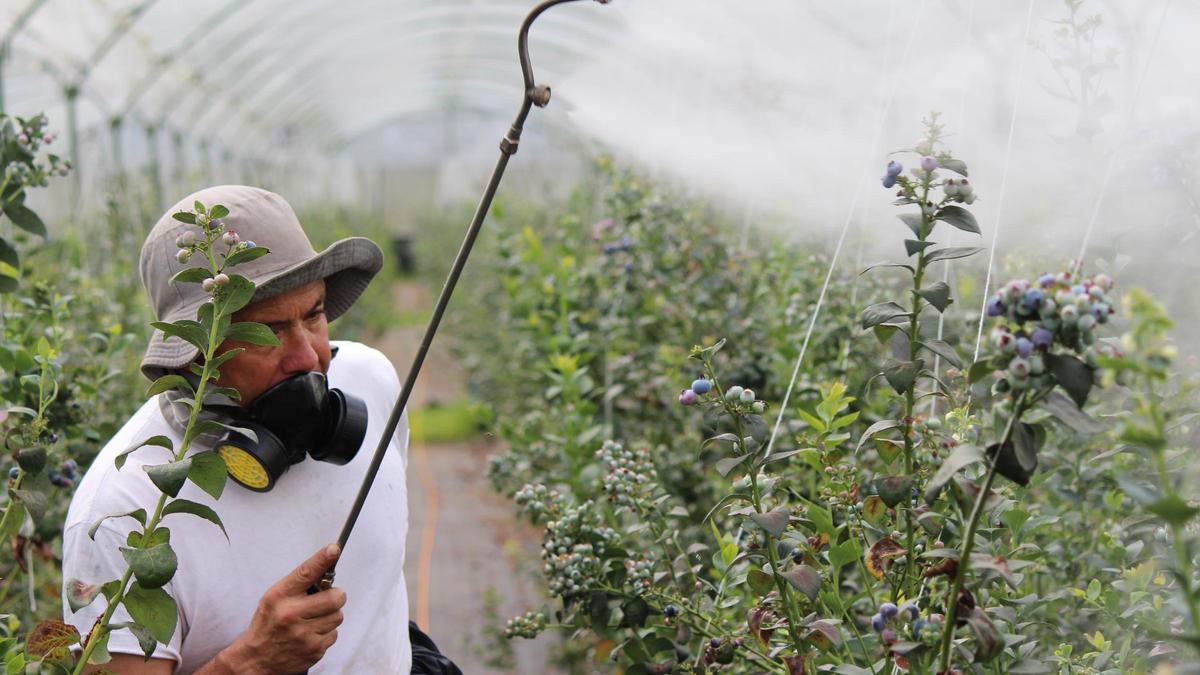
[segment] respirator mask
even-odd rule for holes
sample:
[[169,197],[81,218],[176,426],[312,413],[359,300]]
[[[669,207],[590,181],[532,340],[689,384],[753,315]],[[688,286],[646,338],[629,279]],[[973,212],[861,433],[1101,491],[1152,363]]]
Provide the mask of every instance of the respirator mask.
[[365,437],[368,416],[365,401],[337,389],[329,389],[325,375],[319,372],[309,372],[289,378],[266,390],[247,407],[223,406],[211,408],[234,419],[234,425],[253,431],[257,439],[231,430],[213,446],[226,465],[230,479],[251,490],[267,493],[291,466],[310,456],[315,460],[344,465],[354,458]]

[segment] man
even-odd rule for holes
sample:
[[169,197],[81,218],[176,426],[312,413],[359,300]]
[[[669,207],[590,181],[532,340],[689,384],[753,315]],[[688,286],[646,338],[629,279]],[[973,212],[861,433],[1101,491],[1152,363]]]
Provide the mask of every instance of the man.
[[[314,251],[290,206],[278,195],[251,187],[223,186],[205,189],[182,200],[162,217],[147,237],[140,256],[141,278],[156,317],[167,322],[192,317],[207,296],[198,284],[174,284],[169,279],[185,266],[176,260],[176,237],[191,226],[172,219],[171,213],[191,209],[194,201],[227,207],[226,227],[270,250],[269,254],[232,270],[257,284],[255,298],[233,320],[261,322],[273,330],[281,346],[265,347],[227,341],[221,349],[246,348],[222,366],[218,385],[239,390],[241,406],[252,405],[266,390],[290,378],[315,371],[326,374],[329,386],[366,402],[367,428],[360,450],[345,466],[309,458],[291,466],[267,492],[253,491],[231,481],[218,501],[188,481],[178,496],[215,508],[229,537],[210,522],[184,513],[164,516],[178,560],[178,572],[164,588],[178,604],[178,628],[169,644],[159,644],[149,661],[130,630],[114,630],[107,645],[113,659],[105,667],[121,675],[196,673],[200,674],[389,673],[409,673],[413,656],[408,633],[408,603],[403,571],[407,516],[406,490],[407,420],[401,420],[344,557],[334,545],[400,389],[395,369],[384,355],[359,343],[329,342],[327,326],[354,302],[382,266],[382,252],[372,241],[358,237],[340,240],[319,254]],[[82,480],[70,506],[64,532],[63,578],[99,584],[120,577],[127,566],[119,550],[135,523],[129,518],[104,519],[92,540],[87,530],[103,516],[154,506],[160,494],[141,467],[167,461],[166,450],[151,445],[134,452],[120,471],[113,464],[117,454],[148,437],[165,434],[179,448],[188,413],[175,391],[152,397],[104,447]],[[191,344],[155,331],[140,367],[151,380],[173,371],[183,374],[199,354]],[[106,607],[101,596],[77,613],[64,608],[65,619],[86,635]],[[308,596],[308,589],[337,560],[336,587]],[[188,454],[212,449],[215,437],[198,437]],[[114,616],[113,623],[130,620],[123,606]]]

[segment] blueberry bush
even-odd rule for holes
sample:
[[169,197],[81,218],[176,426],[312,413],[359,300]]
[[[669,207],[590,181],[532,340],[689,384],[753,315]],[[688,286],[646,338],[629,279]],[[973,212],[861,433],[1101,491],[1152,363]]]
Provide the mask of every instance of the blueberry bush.
[[544,527],[540,564],[547,602],[503,626],[509,638],[533,638],[547,630],[564,631],[578,672],[671,673],[1146,673],[1193,664],[1200,644],[1192,541],[1197,507],[1182,480],[1195,386],[1168,366],[1174,356],[1164,310],[1137,288],[1122,297],[1111,275],[1084,273],[1081,262],[995,287],[981,310],[963,306],[937,272],[942,264],[971,265],[979,246],[939,246],[951,229],[982,234],[970,207],[979,198],[965,162],[951,152],[935,114],[921,141],[889,158],[882,178],[908,231],[903,258],[873,266],[858,280],[837,277],[786,409],[781,405],[828,259],[761,236],[746,243],[731,229],[707,225],[707,211],[603,163],[604,195],[577,194],[548,230],[503,219],[489,286],[475,293],[495,321],[469,329],[459,343],[506,449],[489,466],[493,482],[531,521]]

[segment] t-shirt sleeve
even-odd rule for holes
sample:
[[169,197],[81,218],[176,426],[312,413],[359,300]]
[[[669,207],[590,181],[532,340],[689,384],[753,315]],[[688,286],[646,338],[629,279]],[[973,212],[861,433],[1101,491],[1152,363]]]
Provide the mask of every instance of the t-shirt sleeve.
[[[134,523],[131,519],[112,519],[104,522],[97,531],[94,542],[88,535],[89,523],[79,522],[68,527],[63,536],[63,568],[64,590],[63,605],[64,621],[75,626],[84,637],[106,610],[107,600],[103,594],[98,594],[92,603],[76,612],[72,612],[67,599],[70,583],[75,580],[98,585],[121,578],[128,566],[118,548],[125,546],[126,534],[132,529],[119,521]],[[128,629],[119,629],[110,634],[107,648],[110,653],[145,655],[137,639]],[[169,644],[158,643],[152,657],[173,660],[177,667],[180,662],[183,622],[181,617]],[[115,610],[111,623],[131,622],[129,614],[122,605]],[[163,589],[178,600],[170,582]]]

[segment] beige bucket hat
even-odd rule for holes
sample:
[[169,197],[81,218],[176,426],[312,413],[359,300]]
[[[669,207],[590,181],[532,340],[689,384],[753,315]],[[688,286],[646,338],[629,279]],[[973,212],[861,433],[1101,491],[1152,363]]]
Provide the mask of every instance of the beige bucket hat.
[[[182,210],[191,211],[196,200],[210,207],[220,204],[229,209],[229,214],[221,220],[242,239],[270,249],[270,254],[231,269],[256,283],[255,301],[266,299],[320,279],[326,279],[326,315],[331,321],[346,311],[362,293],[382,266],[383,254],[379,246],[367,238],[353,237],[336,241],[320,253],[315,251],[290,205],[279,195],[254,187],[230,185],[206,188],[186,197],[167,210],[150,232],[141,250],[139,262],[140,276],[156,319],[162,321],[194,319],[200,305],[210,297],[198,284],[171,284],[172,276],[188,266],[177,261],[176,238],[187,229],[197,227],[174,220],[171,215]],[[157,328],[153,333],[141,364],[142,373],[151,380],[184,367],[198,356],[199,350],[179,337],[166,338]]]

